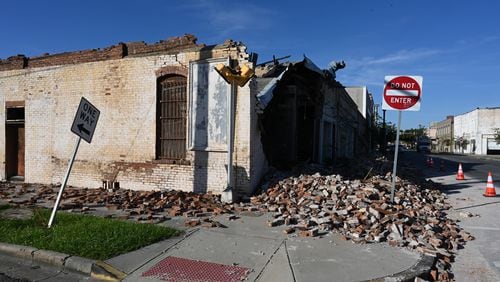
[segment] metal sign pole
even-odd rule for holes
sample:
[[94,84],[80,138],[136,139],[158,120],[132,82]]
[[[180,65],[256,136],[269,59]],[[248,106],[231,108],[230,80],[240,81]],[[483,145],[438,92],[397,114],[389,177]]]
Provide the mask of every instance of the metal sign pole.
[[392,204],[394,201],[395,184],[396,178],[397,165],[398,157],[399,145],[400,129],[402,112],[400,109],[398,112],[398,118],[397,131],[395,147],[394,154],[394,160],[392,178],[391,196],[390,200]]
[[76,154],[78,150],[80,142],[82,138],[80,137],[79,136],[75,146],[73,154],[69,162],[66,174],[65,175],[64,179],[58,194],[57,197],[55,204],[52,211],[50,219],[48,224],[48,228],[52,228],[51,227],[55,218],[56,213],[64,190],[68,180],[70,172],[76,156]]
[[233,150],[234,120],[233,122],[234,116],[234,108],[233,104],[234,96],[236,92],[236,84],[233,77],[230,80],[231,89],[228,98],[227,105],[228,107],[227,134],[227,185],[225,189],[222,193],[221,198],[222,202],[233,202],[233,168],[232,164],[233,160]]
[[227,143],[228,147],[227,164],[227,185],[226,189],[233,189],[233,164],[232,166],[233,160],[233,142],[234,112],[233,101],[236,90],[236,84],[232,78],[231,83],[231,90],[228,96],[228,124],[227,122],[228,130]]

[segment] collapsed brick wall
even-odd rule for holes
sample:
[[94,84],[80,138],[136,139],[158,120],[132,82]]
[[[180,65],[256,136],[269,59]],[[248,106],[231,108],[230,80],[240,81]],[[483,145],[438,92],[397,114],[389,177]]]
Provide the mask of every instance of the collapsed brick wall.
[[[214,47],[194,46],[194,39],[184,37],[177,40],[150,45],[142,43],[122,44],[103,50],[94,50],[59,54],[30,59],[18,57],[0,61],[0,104],[5,105],[6,101],[25,101],[26,155],[26,182],[47,184],[61,182],[77,138],[69,131],[80,99],[83,95],[102,112],[91,144],[81,143],[68,185],[80,187],[101,187],[103,180],[118,181],[123,188],[138,189],[174,189],[201,192],[209,191],[220,192],[226,185],[226,169],[227,153],[214,151],[188,151],[186,161],[182,164],[168,164],[155,161],[156,123],[156,81],[158,76],[181,71],[188,75],[189,62],[205,59],[230,57],[241,62],[248,62],[244,47],[230,42]],[[239,89],[236,100],[235,165],[237,190],[247,195],[252,189],[250,175],[250,117],[254,112],[247,86]],[[5,180],[5,152],[0,149],[0,177]],[[5,135],[5,124],[0,122],[0,134]],[[0,116],[5,119],[5,107],[1,106]],[[4,149],[6,144],[0,144]]]

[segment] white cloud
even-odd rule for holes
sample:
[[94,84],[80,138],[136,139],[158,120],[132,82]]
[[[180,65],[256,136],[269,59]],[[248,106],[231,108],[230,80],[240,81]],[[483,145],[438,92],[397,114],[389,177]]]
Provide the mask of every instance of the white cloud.
[[272,15],[272,11],[253,4],[245,4],[237,2],[227,2],[223,3],[215,1],[203,0],[199,1],[190,1],[180,7],[183,10],[191,10],[197,17],[201,18],[202,22],[207,22],[208,26],[214,30],[215,37],[218,39],[226,39],[235,32],[239,32],[247,30],[259,30],[266,29],[271,23]]
[[383,78],[385,75],[398,74],[412,74],[408,71],[412,71],[422,66],[430,67],[426,65],[422,62],[427,62],[436,56],[445,53],[441,50],[437,49],[419,49],[409,50],[405,49],[378,57],[365,57],[358,59],[346,60],[346,69],[339,71],[338,75],[339,81],[347,85],[365,85],[375,87],[383,87]]
[[351,61],[351,65],[355,67],[360,66],[387,65],[385,64],[399,64],[409,62],[428,57],[436,55],[442,53],[442,51],[435,49],[417,49],[413,50],[401,50],[394,53],[385,55],[377,58],[375,57],[365,57],[358,60],[355,59]]

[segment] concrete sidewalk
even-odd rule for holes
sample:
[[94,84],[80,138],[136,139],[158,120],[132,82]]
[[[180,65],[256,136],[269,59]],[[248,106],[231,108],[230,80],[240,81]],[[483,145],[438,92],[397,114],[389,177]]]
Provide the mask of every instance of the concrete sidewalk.
[[427,257],[423,258],[418,254],[404,249],[391,247],[386,244],[357,244],[343,240],[336,234],[326,234],[321,237],[309,237],[305,238],[283,234],[280,227],[267,227],[267,215],[259,216],[241,216],[238,220],[229,221],[224,215],[215,219],[228,228],[196,228],[187,230],[184,236],[163,241],[133,252],[116,257],[105,262],[126,274],[124,281],[195,281],[239,281],[243,279],[250,281],[361,281],[377,279],[392,276],[394,281],[409,280],[429,270],[433,259]]
[[[228,215],[221,215],[214,218],[222,227],[198,227],[186,229],[184,225],[185,217],[175,217],[160,224],[184,230],[184,234],[102,262],[98,262],[63,254],[20,246],[4,244],[0,247],[0,252],[41,264],[51,263],[65,273],[76,271],[87,274],[87,281],[91,275],[95,278],[114,278],[126,281],[310,281],[364,281],[368,280],[383,281],[413,281],[414,277],[430,272],[434,257],[423,257],[419,254],[402,248],[392,247],[385,243],[357,244],[341,238],[338,234],[326,233],[316,237],[299,237],[294,233],[287,235],[283,233],[284,227],[267,227],[271,214],[249,213],[245,215],[240,215],[234,220],[230,220]],[[54,278],[43,281],[61,281]]]

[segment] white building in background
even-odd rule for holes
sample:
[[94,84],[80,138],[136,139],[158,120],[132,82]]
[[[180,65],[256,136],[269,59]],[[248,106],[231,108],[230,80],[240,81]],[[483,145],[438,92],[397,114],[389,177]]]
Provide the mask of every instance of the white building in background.
[[372,121],[374,113],[374,103],[373,96],[368,90],[366,86],[351,86],[349,87],[345,87],[345,89],[348,94],[358,107],[359,111],[367,121]]
[[434,153],[437,149],[437,122],[431,122],[429,125],[428,129],[426,131],[426,135],[430,138],[431,142],[431,151],[434,151]]
[[364,119],[358,120],[358,135],[363,136],[361,135],[365,134],[362,138],[364,140],[358,140],[363,146],[367,152],[371,152],[374,147],[374,143],[372,139],[372,135],[366,133],[371,131],[375,124],[375,106],[373,96],[368,90],[366,86],[351,86],[349,87],[345,87],[345,90],[349,96],[356,105],[359,111]]
[[500,107],[493,108],[478,108],[471,111],[454,117],[454,130],[455,152],[460,153],[478,154],[482,155],[491,154],[500,154],[500,144],[497,144],[495,140],[495,133],[496,129],[500,129]]

